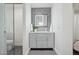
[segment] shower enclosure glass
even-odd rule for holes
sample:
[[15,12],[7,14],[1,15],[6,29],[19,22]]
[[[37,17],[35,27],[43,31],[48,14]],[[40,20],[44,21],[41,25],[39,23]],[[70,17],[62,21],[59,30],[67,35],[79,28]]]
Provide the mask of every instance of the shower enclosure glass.
[[7,55],[5,54],[10,55],[22,55],[22,48],[23,34],[23,4],[9,3],[4,3],[6,4],[0,3],[0,55],[5,55],[3,54]]
[[12,4],[5,4],[5,27],[6,35],[7,41],[6,39],[7,45],[7,54],[14,54],[14,51],[12,51],[14,48],[14,5]]

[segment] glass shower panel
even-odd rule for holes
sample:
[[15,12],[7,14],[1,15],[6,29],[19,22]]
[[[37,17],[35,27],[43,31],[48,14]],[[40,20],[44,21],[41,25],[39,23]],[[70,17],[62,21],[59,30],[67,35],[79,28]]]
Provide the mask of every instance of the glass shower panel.
[[4,30],[4,25],[5,27],[4,22],[5,24],[4,17],[4,4],[0,3],[0,55],[5,55],[6,53],[6,39],[5,34],[6,34]]
[[13,52],[14,46],[14,37],[13,33],[14,35],[13,28],[13,4],[5,4],[5,25],[6,29],[5,27],[6,33],[7,41],[6,39],[7,45],[7,54],[14,54],[14,50]]

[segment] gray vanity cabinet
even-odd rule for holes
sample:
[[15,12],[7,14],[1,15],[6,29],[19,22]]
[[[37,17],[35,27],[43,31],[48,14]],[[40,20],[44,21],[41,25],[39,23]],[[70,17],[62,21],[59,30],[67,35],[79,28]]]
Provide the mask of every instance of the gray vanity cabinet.
[[53,48],[53,34],[51,33],[30,33],[30,48]]
[[30,38],[29,44],[30,42],[30,48],[36,48],[36,34],[30,34],[29,38]]

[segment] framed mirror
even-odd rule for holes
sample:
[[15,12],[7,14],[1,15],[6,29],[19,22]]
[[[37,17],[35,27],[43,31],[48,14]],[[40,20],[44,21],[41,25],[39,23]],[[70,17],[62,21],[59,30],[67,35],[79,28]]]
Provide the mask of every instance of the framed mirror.
[[35,26],[47,26],[47,15],[35,15]]

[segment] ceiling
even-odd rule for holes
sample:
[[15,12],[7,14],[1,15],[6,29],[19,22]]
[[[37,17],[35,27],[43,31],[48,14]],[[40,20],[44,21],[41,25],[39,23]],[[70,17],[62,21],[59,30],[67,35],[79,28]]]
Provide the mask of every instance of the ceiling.
[[42,8],[47,7],[52,7],[53,4],[51,3],[32,3],[31,6],[33,8],[39,8],[44,7]]

